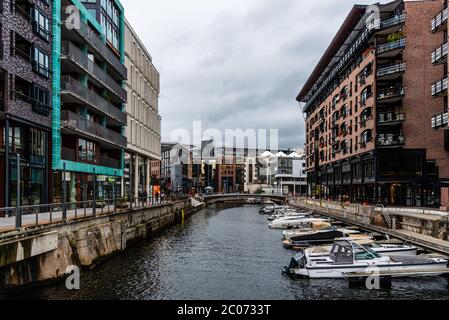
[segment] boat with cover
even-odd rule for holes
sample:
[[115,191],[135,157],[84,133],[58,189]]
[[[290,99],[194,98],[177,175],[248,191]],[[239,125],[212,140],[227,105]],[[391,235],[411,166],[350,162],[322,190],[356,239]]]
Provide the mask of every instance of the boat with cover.
[[328,255],[314,257],[311,249],[302,250],[299,254],[293,257],[289,266],[283,268],[283,274],[307,278],[348,278],[362,276],[362,277],[378,275],[394,277],[429,276],[437,276],[449,273],[448,259],[414,256],[383,256],[357,243],[352,239],[337,239]]
[[303,248],[307,248],[313,245],[321,245],[332,244],[336,238],[348,237],[350,236],[358,240],[371,240],[370,236],[353,230],[341,228],[337,228],[328,223],[323,222],[319,223],[312,224],[312,229],[300,233],[288,239],[283,241],[284,247],[290,249],[299,250]]

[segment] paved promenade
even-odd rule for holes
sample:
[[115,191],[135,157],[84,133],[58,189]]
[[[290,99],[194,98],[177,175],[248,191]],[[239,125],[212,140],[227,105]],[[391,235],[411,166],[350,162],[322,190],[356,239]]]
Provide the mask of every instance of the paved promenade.
[[[24,214],[22,217],[22,228],[27,228],[61,222],[63,222],[63,217],[62,210],[57,210],[52,212],[35,213],[31,214]],[[67,210],[67,220],[69,221],[94,216],[94,211],[92,207],[87,208],[83,208]],[[12,216],[10,217],[0,217],[0,233],[16,230],[15,226],[16,222],[16,216]],[[114,210],[114,205],[110,205],[103,208],[96,208],[95,212],[96,216],[100,216],[128,210],[132,208],[120,209]],[[132,209],[138,209],[154,207],[163,204],[161,203],[157,203],[153,204],[147,203],[136,204],[137,205],[133,205]]]

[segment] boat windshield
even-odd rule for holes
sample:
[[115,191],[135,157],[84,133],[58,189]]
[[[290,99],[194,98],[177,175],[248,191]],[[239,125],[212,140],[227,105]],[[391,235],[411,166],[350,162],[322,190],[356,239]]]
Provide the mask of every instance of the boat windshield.
[[381,257],[380,255],[368,248],[362,246],[356,243],[353,243],[355,258],[357,260],[372,260]]

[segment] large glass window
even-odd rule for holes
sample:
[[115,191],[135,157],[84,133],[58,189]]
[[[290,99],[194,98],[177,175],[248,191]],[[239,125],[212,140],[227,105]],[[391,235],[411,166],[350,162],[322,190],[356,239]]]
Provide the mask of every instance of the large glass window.
[[49,41],[50,37],[49,19],[47,17],[44,13],[37,8],[35,6],[34,11],[34,19],[33,24],[34,28],[34,32],[42,38],[47,41]]

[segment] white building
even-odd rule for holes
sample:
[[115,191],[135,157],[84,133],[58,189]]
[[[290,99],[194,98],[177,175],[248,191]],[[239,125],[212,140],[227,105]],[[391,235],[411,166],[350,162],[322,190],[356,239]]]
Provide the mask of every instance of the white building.
[[158,101],[160,90],[160,76],[152,62],[152,58],[142,42],[132,28],[128,21],[125,20],[125,65],[128,71],[128,77],[125,88],[128,94],[128,101],[126,105],[127,123],[125,134],[128,140],[125,157],[125,170],[124,183],[122,183],[122,194],[135,197],[138,197],[140,192],[146,191],[148,195],[152,195],[151,180],[151,161],[161,161],[161,118],[159,114]]
[[304,153],[302,149],[298,149],[293,152],[279,152],[275,154],[268,151],[264,152],[255,158],[246,158],[245,192],[251,193],[262,192],[266,194],[277,194],[297,196],[306,194],[307,184],[307,175],[305,169],[306,163]]

